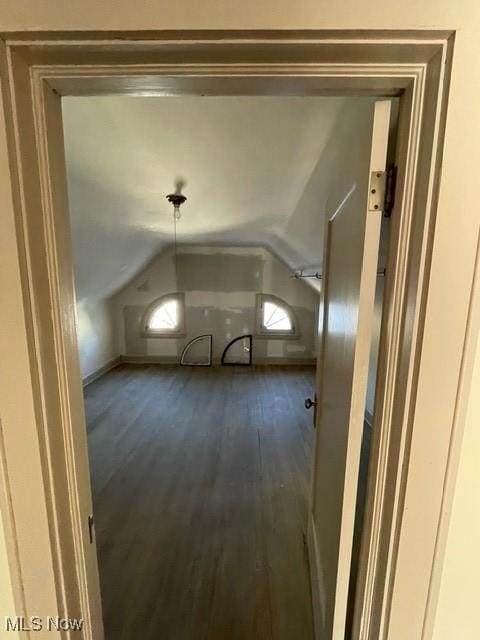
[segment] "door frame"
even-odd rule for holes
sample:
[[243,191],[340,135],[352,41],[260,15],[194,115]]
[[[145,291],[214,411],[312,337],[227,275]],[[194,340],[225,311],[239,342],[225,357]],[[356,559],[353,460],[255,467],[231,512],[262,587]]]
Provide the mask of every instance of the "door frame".
[[[444,354],[453,367],[445,382],[453,393],[442,400],[446,418],[435,427],[439,443],[435,465],[420,479],[415,466],[424,446],[411,436],[429,430],[422,412],[429,400],[420,373],[426,337],[424,332],[432,250],[436,229],[436,209],[454,35],[450,32],[374,32],[306,31],[146,32],[25,33],[3,34],[0,59],[3,147],[0,153],[0,194],[5,205],[4,278],[0,283],[9,293],[8,321],[13,331],[0,344],[0,356],[11,376],[0,392],[0,469],[4,490],[0,494],[15,601],[18,613],[84,617],[83,637],[101,640],[102,630],[95,545],[89,545],[86,513],[91,509],[85,423],[75,327],[73,277],[60,96],[116,94],[147,95],[341,95],[401,96],[397,156],[398,174],[384,302],[371,469],[354,637],[369,640],[395,637],[395,622],[408,606],[410,637],[424,637],[425,624],[436,602],[431,580],[442,558],[437,542],[448,463],[448,444],[452,438],[461,348]],[[415,557],[415,533],[407,514],[414,501],[418,507],[419,497],[430,506],[422,524],[422,558]],[[311,566],[315,567],[314,541],[310,541]]]

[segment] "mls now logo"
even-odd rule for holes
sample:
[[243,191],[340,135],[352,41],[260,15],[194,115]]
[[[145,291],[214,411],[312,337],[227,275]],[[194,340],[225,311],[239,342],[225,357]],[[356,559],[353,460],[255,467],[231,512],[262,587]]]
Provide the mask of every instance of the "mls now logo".
[[4,627],[5,631],[17,632],[20,631],[39,631],[43,630],[54,631],[80,631],[83,627],[83,619],[67,618],[48,616],[45,620],[39,616],[34,616],[27,618],[20,616],[15,617],[5,617],[5,622]]

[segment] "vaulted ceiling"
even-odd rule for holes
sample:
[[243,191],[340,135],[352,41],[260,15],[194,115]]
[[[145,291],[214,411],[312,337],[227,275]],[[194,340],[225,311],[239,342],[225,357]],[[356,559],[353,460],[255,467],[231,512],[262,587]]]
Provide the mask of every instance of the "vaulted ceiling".
[[320,265],[323,246],[324,207],[324,154],[348,100],[343,98],[304,97],[73,97],[63,99],[64,129],[77,291],[78,297],[107,297],[127,283],[152,257],[172,242],[173,223],[171,206],[164,197],[183,182],[183,192],[187,197],[178,226],[178,242],[236,244],[262,243],[270,247],[293,268]]

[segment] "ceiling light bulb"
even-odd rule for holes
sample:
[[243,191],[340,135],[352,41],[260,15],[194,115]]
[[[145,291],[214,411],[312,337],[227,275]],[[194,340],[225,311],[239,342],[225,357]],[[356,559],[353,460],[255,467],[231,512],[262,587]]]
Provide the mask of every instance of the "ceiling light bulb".
[[166,196],[167,200],[173,205],[174,209],[173,213],[175,221],[181,218],[180,210],[180,206],[185,202],[187,198],[183,195],[179,193],[173,193],[175,194],[170,194]]

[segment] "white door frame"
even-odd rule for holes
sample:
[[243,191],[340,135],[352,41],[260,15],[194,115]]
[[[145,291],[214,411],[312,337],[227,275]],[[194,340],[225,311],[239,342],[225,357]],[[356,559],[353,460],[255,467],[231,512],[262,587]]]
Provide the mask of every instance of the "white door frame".
[[[408,600],[409,629],[416,629],[408,637],[424,637],[425,621],[436,601],[431,579],[441,559],[437,541],[449,447],[438,447],[435,463],[420,480],[409,462],[422,453],[411,434],[426,432],[429,426],[419,413],[424,388],[419,376],[424,340],[424,324],[431,254],[435,235],[435,216],[453,40],[452,33],[352,32],[157,32],[14,34],[3,37],[0,72],[3,105],[1,135],[8,143],[0,149],[0,194],[5,217],[0,284],[8,294],[7,324],[13,330],[0,339],[1,364],[10,375],[0,390],[0,470],[4,489],[0,496],[17,613],[84,617],[83,637],[99,640],[102,635],[95,548],[88,544],[88,527],[85,515],[91,507],[82,392],[75,331],[73,279],[61,115],[61,96],[110,94],[163,95],[203,94],[220,95],[401,95],[397,156],[398,182],[392,227],[380,352],[379,376],[381,393],[377,393],[370,494],[367,512],[355,637],[372,640],[399,638],[391,621],[400,617]],[[405,515],[414,499],[431,505],[422,523],[422,553],[411,575],[416,533]],[[453,431],[454,400],[445,397],[445,421],[435,427],[440,443],[450,442]],[[459,386],[457,367],[453,367],[447,382],[453,392]],[[462,358],[450,349],[445,359]]]

